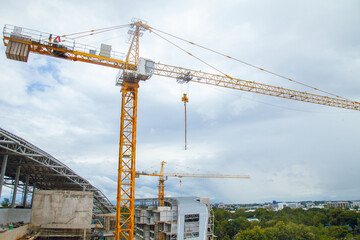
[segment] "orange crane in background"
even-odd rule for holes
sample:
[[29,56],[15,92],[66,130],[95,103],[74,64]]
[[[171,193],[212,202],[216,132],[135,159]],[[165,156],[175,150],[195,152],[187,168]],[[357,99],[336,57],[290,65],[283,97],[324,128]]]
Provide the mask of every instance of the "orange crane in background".
[[176,177],[180,178],[187,177],[193,178],[191,177],[198,178],[250,178],[250,176],[248,175],[240,175],[220,174],[204,174],[184,173],[165,173],[164,170],[165,161],[162,161],[161,164],[160,173],[155,172],[155,173],[140,172],[138,171],[135,172],[136,176],[137,177],[141,175],[148,176],[152,176],[159,177],[159,207],[163,207],[164,205],[165,191],[165,181],[166,181],[168,177]]
[[201,174],[181,173],[165,173],[164,170],[165,161],[161,161],[161,168],[159,173],[155,172],[156,173],[152,173],[136,171],[136,177],[139,177],[140,175],[151,176],[157,176],[159,177],[158,196],[158,205],[161,207],[165,206],[164,205],[164,199],[165,193],[164,195],[165,181],[166,181],[168,177],[176,177],[180,178],[184,177],[195,178],[239,178],[248,179],[251,177],[247,175],[238,175],[218,174]]
[[[85,62],[120,69],[116,85],[121,86],[122,98],[120,128],[119,159],[118,175],[116,221],[115,239],[133,239],[134,231],[135,176],[136,131],[137,121],[137,101],[139,82],[148,80],[153,75],[175,78],[179,82],[193,82],[268,95],[288,99],[360,111],[360,102],[348,100],[335,95],[332,97],[303,92],[265,84],[234,78],[216,69],[220,74],[207,73],[200,71],[157,63],[151,60],[139,57],[139,40],[144,31],[150,31],[161,37],[156,33],[157,29],[153,28],[138,19],[129,24],[121,27],[130,26],[130,47],[124,60],[119,53],[112,51],[111,46],[103,44],[100,49],[90,46],[78,43],[67,35],[55,35],[5,24],[3,32],[3,41],[6,47],[6,56],[10,59],[27,62],[29,52],[75,61]],[[89,31],[89,35],[119,28],[120,26]],[[192,56],[205,63],[204,61],[185,51],[188,55]],[[263,71],[274,74],[262,68],[257,68]],[[229,56],[221,54],[227,58],[235,60]],[[187,41],[193,45],[200,45]],[[291,78],[287,80],[295,82]]]
[[[165,206],[164,202],[165,194],[165,181],[166,181],[168,177],[176,177],[180,178],[184,177],[195,178],[239,178],[248,179],[251,177],[247,175],[239,175],[217,174],[202,174],[180,173],[165,173],[164,170],[165,161],[161,161],[161,168],[159,173],[155,172],[155,173],[142,172],[136,171],[136,177],[139,177],[140,175],[149,176],[158,176],[159,178],[158,195],[158,205],[159,207],[163,207]],[[163,240],[164,238],[163,233],[159,232],[158,235],[159,240]]]

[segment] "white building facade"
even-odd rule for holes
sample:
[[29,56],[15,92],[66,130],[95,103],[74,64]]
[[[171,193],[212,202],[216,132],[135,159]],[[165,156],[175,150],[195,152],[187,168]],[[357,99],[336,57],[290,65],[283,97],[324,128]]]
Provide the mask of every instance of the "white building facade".
[[136,225],[135,230],[135,239],[153,240],[151,239],[176,240],[188,239],[195,240],[204,240],[213,239],[210,211],[210,206],[209,199],[204,199],[193,197],[180,197],[176,198],[165,198],[165,207],[157,207],[157,199],[142,199],[136,200],[135,217],[135,221]]

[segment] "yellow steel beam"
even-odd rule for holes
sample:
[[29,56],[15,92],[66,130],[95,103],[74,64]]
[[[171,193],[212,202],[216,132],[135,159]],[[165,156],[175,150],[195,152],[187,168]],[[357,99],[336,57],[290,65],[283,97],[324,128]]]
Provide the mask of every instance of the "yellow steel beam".
[[176,78],[180,76],[185,76],[191,78],[190,82],[195,82],[238,90],[251,92],[283,98],[329,106],[360,111],[360,103],[358,102],[345,99],[325,96],[303,92],[284,88],[240,79],[230,77],[230,76],[221,75],[203,72],[195,70],[157,63],[155,63],[155,68],[154,75]]
[[181,178],[182,177],[189,177],[194,178],[192,177],[201,178],[243,178],[247,179],[251,177],[248,175],[237,175],[219,174],[200,174],[182,173],[166,173],[162,174],[152,173],[136,172],[136,175],[154,176],[165,177],[177,177]]
[[[49,44],[48,42],[34,41],[26,41],[19,39],[8,37],[4,37],[4,46],[8,46],[9,41],[17,42],[22,43],[28,44],[30,47],[30,51],[36,53],[49,56],[56,57],[66,60],[78,61],[90,63],[120,69],[124,68],[125,61],[119,59],[107,57],[102,56],[81,51],[72,50],[68,48],[64,48],[61,44]],[[136,70],[136,65],[129,63],[127,67],[132,70]],[[55,52],[61,52],[65,53],[65,56],[59,56],[53,53]]]

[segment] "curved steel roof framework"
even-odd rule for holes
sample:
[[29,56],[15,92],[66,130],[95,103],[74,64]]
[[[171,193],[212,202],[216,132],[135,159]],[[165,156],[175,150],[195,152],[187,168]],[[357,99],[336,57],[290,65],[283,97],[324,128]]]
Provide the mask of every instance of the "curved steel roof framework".
[[94,193],[94,205],[103,213],[115,212],[115,207],[102,192],[61,162],[49,154],[23,139],[1,128],[0,129],[0,159],[3,159],[3,156],[7,155],[7,165],[5,175],[8,183],[15,179],[18,166],[21,166],[21,173],[19,179],[21,182],[25,183],[27,175],[29,180],[29,186],[36,186],[37,189],[46,190],[62,190],[85,191],[90,191]]

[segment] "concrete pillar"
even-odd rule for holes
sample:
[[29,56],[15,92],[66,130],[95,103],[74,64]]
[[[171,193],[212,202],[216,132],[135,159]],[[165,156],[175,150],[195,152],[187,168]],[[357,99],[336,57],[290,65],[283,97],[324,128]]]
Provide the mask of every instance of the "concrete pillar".
[[0,180],[0,199],[1,197],[2,190],[5,174],[7,165],[8,155],[4,155],[2,163],[1,173]]
[[23,205],[24,209],[26,207],[26,203],[28,191],[29,179],[30,176],[28,175],[26,175],[26,179],[25,186],[23,194]]
[[105,219],[104,223],[105,227],[106,232],[107,231],[110,231],[111,227],[110,226],[110,220],[111,220],[110,216],[104,217]]
[[32,194],[31,205],[31,209],[33,205],[33,203],[34,195],[36,187],[36,183],[33,183],[33,189]]
[[13,193],[12,199],[11,208],[14,208],[15,207],[16,197],[19,180],[21,167],[20,164],[17,168],[17,170],[15,178],[15,183]]

